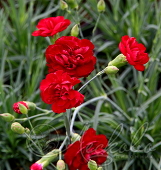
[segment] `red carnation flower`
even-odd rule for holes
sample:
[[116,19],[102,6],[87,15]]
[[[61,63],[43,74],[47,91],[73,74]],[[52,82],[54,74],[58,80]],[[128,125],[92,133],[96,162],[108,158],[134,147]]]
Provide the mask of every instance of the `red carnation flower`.
[[25,105],[24,106],[28,109],[29,109],[28,105],[24,102],[22,101],[20,101],[13,104],[13,109],[16,113],[21,114],[22,114],[19,108],[19,104]]
[[30,168],[30,170],[43,170],[43,165],[38,163],[34,163]]
[[99,165],[100,165],[106,161],[107,157],[107,153],[105,150],[108,144],[108,141],[105,135],[96,135],[96,131],[92,128],[90,128],[84,133],[80,140],[81,141],[77,141],[72,144],[68,146],[66,153],[64,155],[65,162],[68,164],[70,170],[78,170],[76,169],[83,170],[89,170],[88,166],[87,165],[88,161],[93,160]]
[[52,110],[57,113],[65,112],[67,110],[65,109],[70,109],[70,108],[79,106],[83,101],[84,100],[84,96],[80,93],[79,92],[72,89],[74,85],[80,83],[80,80],[76,78],[72,78],[66,73],[65,73],[61,70],[54,72],[47,75],[45,79],[41,81],[40,85],[41,97],[44,102],[48,104],[52,104]]
[[145,64],[149,61],[149,57],[147,53],[145,53],[145,51],[146,49],[144,45],[137,42],[136,39],[137,38],[126,36],[128,35],[126,35],[122,37],[122,40],[119,45],[119,48],[123,55],[127,57],[126,58],[129,64],[134,66],[136,70],[140,71],[144,71],[145,68],[143,64]]
[[64,36],[58,39],[57,39],[54,45],[50,45],[47,49],[45,54],[46,56],[47,65],[49,68],[49,72],[54,72],[58,70],[62,70],[66,72],[71,76],[80,78],[81,77],[87,77],[94,69],[94,67],[96,63],[96,57],[93,56],[93,52],[94,46],[89,40],[85,39],[83,39],[81,40],[75,37],[71,36]]
[[63,16],[58,16],[56,17],[51,17],[40,20],[37,26],[36,26],[39,30],[34,31],[32,34],[32,36],[41,36],[43,37],[52,36],[66,29],[70,24],[70,20],[66,19],[65,20]]

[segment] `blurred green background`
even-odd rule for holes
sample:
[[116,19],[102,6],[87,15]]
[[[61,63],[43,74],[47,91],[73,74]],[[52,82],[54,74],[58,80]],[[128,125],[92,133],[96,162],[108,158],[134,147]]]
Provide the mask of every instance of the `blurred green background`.
[[[52,16],[63,16],[71,20],[72,24],[64,31],[59,35],[70,35],[70,30],[76,23],[80,23],[83,35],[80,38],[92,39],[95,46],[95,54],[97,58],[96,70],[86,79],[82,79],[82,83],[90,79],[99,71],[105,68],[110,60],[111,60],[119,54],[118,45],[123,35],[127,35],[136,37],[138,42],[143,43],[147,48],[150,58],[150,60],[144,72],[138,72],[129,65],[122,68],[116,76],[112,76],[102,75],[90,83],[82,92],[86,97],[86,101],[92,98],[104,95],[107,95],[107,100],[95,102],[82,109],[79,113],[79,119],[74,123],[78,133],[88,122],[89,127],[94,127],[98,132],[106,135],[109,140],[109,145],[108,149],[109,158],[103,167],[104,170],[161,170],[161,88],[160,90],[161,79],[161,2],[156,0],[105,0],[106,4],[106,11],[99,16],[97,10],[97,0],[78,0],[79,10],[71,9],[71,13],[59,9],[59,0],[1,0],[0,5],[0,99],[0,113],[11,113],[17,118],[22,118],[25,116],[14,113],[11,106],[17,101],[26,100],[34,102],[41,108],[50,109],[50,107],[42,102],[39,93],[39,83],[46,75],[47,71],[44,54],[45,50],[49,44],[48,38],[38,37],[32,37],[31,34],[36,28],[37,23],[40,19]],[[14,134],[10,129],[10,123],[6,123],[0,118],[0,170],[29,170],[29,166],[39,158],[28,146],[25,136]],[[62,115],[52,113],[48,115],[39,117],[31,120],[34,127],[38,126],[45,135],[46,141],[55,137],[56,132],[60,136],[59,141],[62,141],[65,135],[63,119]],[[98,18],[100,17],[96,31],[92,36],[92,31]],[[30,117],[41,112],[36,110],[30,113]],[[28,122],[22,122],[24,127],[30,127]],[[58,141],[49,144],[52,149]],[[49,124],[51,128],[46,128],[43,124]],[[54,169],[50,165],[47,169]],[[55,133],[51,130],[54,128]],[[108,163],[111,158],[112,162]]]

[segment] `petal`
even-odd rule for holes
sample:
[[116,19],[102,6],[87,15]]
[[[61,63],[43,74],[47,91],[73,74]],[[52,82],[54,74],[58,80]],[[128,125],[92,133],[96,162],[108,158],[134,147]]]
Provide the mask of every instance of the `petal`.
[[67,150],[64,155],[65,162],[69,165],[71,165],[74,158],[77,154],[78,152],[79,154],[80,148],[80,143],[81,142],[77,141],[72,144],[68,146]]
[[77,77],[86,77],[95,69],[95,65],[96,59],[94,56],[93,60],[92,60],[89,62],[81,65],[75,69],[75,74],[73,74]]
[[54,112],[59,114],[60,113],[66,112],[66,108],[64,108],[60,106],[57,105],[57,102],[56,102],[52,104],[52,109]]
[[98,134],[95,138],[95,139],[97,142],[97,147],[101,148],[99,147],[103,148],[106,148],[108,145],[108,141],[105,135],[101,134],[99,136]]
[[144,71],[145,67],[144,65],[134,65],[135,69],[139,71]]
[[80,140],[80,144],[81,143],[88,141],[91,141],[91,138],[94,136],[96,136],[96,131],[92,128],[90,128],[86,131],[85,131]]

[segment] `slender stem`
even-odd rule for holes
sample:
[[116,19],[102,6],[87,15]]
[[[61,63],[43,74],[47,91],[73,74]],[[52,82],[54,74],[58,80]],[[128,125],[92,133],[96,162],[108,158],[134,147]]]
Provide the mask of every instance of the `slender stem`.
[[80,20],[78,12],[78,10],[76,10],[77,22],[78,22],[79,30],[81,38],[84,38],[82,30],[80,26]]
[[73,128],[75,119],[80,109],[85,106],[93,102],[107,98],[104,96],[100,96],[95,98],[94,98],[90,100],[89,100],[76,108],[73,114],[72,120],[71,121],[70,130],[70,134],[74,133],[73,132]]
[[88,84],[99,75],[96,74],[93,78],[86,82],[78,91],[80,91]]
[[[59,148],[60,151],[62,150],[68,138],[68,137],[67,135]],[[61,152],[59,154],[59,160],[61,160]]]
[[98,25],[99,19],[100,21],[101,14],[100,12],[96,22],[95,27],[93,29],[92,33],[92,37],[91,41],[94,42],[94,36],[96,29]]
[[92,78],[83,85],[78,91],[80,91],[88,84],[98,76],[104,73],[105,69],[104,69],[98,73]]
[[25,134],[28,138],[35,146],[42,155],[44,155],[44,153],[42,151],[32,139],[26,132]]
[[52,113],[53,111],[52,110],[48,110],[40,108],[36,106],[36,109],[44,112],[48,112]]
[[45,113],[39,114],[26,118],[19,119],[15,119],[15,121],[24,121],[32,119],[36,117],[43,116],[45,115],[43,114],[48,114],[52,112],[47,112]]
[[70,142],[70,129],[69,120],[66,114],[64,114],[64,121],[66,129],[67,136]]
[[61,151],[65,144],[67,139],[68,139],[67,135],[59,148],[60,152]]
[[19,118],[15,119],[15,121],[25,121],[29,119],[25,118],[17,119]]
[[[36,134],[32,125],[31,121],[29,119],[28,114],[26,114],[27,119],[29,123],[34,135],[36,136]],[[40,152],[43,156],[43,153],[42,149],[38,140],[37,139],[38,148],[39,146],[39,151],[42,151]]]
[[29,119],[28,114],[26,114],[27,119],[33,132],[35,136],[35,132],[30,120]]

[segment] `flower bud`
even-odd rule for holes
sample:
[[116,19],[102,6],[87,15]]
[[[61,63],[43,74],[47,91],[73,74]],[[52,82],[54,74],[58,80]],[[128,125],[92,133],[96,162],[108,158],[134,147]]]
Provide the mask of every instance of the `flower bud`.
[[27,114],[28,112],[28,108],[25,108],[27,107],[22,104],[18,104],[20,112],[23,114]]
[[98,169],[96,170],[103,170],[103,168],[102,167],[98,167]]
[[108,66],[114,66],[119,67],[123,66],[127,64],[127,61],[126,56],[122,55],[124,54],[119,54],[115,59],[109,62]]
[[98,5],[97,3],[97,8],[98,12],[104,12],[106,7],[104,0],[99,0]]
[[25,133],[29,134],[30,133],[30,129],[26,128],[25,129]]
[[43,170],[43,168],[47,167],[49,164],[57,158],[60,151],[57,149],[55,149],[45,155],[39,160],[30,167],[30,170]]
[[36,162],[37,163],[32,164],[32,167],[31,165],[30,170],[43,170],[43,165]]
[[80,140],[81,136],[79,134],[75,133],[73,133],[72,136],[71,140],[74,144],[74,142]]
[[22,101],[27,104],[28,108],[31,110],[35,110],[36,106],[36,104],[32,102],[26,101]]
[[21,114],[27,114],[28,110],[28,106],[25,102],[21,101],[13,104],[13,109],[16,113]]
[[73,36],[77,37],[79,34],[79,28],[77,23],[72,29],[71,32],[71,36]]
[[88,168],[91,170],[97,170],[97,163],[95,161],[91,160],[88,162]]
[[78,9],[78,5],[76,0],[67,0],[68,5],[72,8],[74,9]]
[[25,133],[25,129],[20,123],[16,122],[14,122],[13,124],[12,122],[11,129],[12,131],[16,133],[21,134]]
[[65,162],[63,160],[59,160],[57,163],[56,168],[57,166],[57,170],[65,170]]
[[0,114],[0,115],[4,121],[5,120],[6,122],[10,122],[14,120],[16,118],[14,116],[9,113],[2,113],[4,114]]
[[68,5],[65,1],[61,0],[60,1],[60,9],[64,10],[68,8]]
[[45,155],[41,158],[41,161],[48,161],[49,163],[56,159],[60,151],[57,149],[55,149]]
[[105,68],[105,73],[108,74],[116,74],[119,70],[117,67],[113,66],[109,66]]

